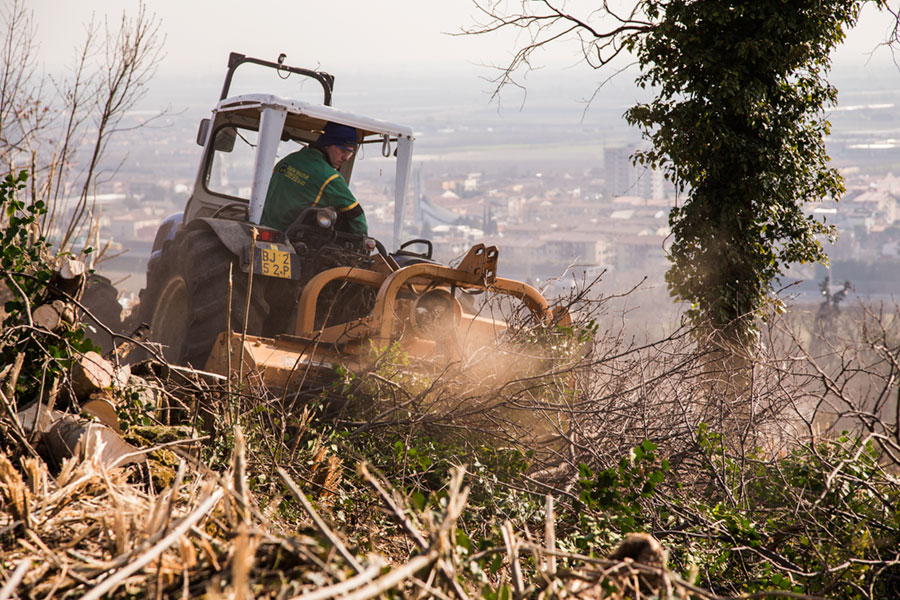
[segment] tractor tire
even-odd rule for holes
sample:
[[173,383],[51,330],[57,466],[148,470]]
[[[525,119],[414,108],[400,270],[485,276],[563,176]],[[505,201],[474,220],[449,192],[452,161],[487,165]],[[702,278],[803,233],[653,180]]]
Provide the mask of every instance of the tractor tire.
[[[233,332],[243,331],[246,297],[249,280],[247,274],[241,271],[237,258],[221,242],[213,231],[203,226],[180,231],[164,248],[162,254],[148,277],[147,288],[141,292],[141,308],[142,320],[151,326],[150,339],[161,344],[165,358],[170,362],[204,368],[215,341],[225,329],[228,301],[228,271],[232,268],[232,287],[231,326]],[[247,333],[259,335],[268,312],[263,281],[261,277],[255,280],[247,323]]]

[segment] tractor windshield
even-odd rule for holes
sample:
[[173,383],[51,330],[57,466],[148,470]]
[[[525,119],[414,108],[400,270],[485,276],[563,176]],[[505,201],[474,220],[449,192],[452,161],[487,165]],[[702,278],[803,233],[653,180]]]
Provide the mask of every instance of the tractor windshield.
[[[212,194],[249,201],[254,177],[254,167],[258,142],[258,132],[254,129],[225,125],[215,131],[210,159],[205,181],[205,189]],[[303,145],[293,141],[281,141],[276,152],[276,162],[288,154],[299,150]]]

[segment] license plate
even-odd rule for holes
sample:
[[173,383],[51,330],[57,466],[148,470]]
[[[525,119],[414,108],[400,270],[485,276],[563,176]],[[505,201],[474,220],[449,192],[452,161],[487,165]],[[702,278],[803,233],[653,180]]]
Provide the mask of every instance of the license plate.
[[265,276],[291,279],[292,276],[291,259],[290,253],[269,248],[261,247],[257,246],[256,251],[259,261],[256,266],[260,269],[258,272]]

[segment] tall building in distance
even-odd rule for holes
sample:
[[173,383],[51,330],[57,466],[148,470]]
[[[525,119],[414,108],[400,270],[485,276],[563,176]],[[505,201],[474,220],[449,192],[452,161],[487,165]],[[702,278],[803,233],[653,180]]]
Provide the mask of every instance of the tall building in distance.
[[627,196],[635,196],[649,199],[660,200],[673,194],[674,190],[672,184],[665,179],[662,171],[653,170],[638,164],[634,165],[631,157],[638,148],[634,146],[608,148],[604,149],[604,164],[606,188],[606,195],[610,197]]

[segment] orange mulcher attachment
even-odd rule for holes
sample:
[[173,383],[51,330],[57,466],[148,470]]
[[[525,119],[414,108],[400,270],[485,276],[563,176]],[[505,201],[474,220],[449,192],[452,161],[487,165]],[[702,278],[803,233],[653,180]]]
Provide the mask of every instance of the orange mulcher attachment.
[[[222,333],[216,341],[206,367],[210,371],[225,374],[229,366],[228,353],[230,348],[232,369],[237,369],[242,359],[244,372],[260,373],[264,383],[271,388],[287,389],[333,377],[335,364],[342,364],[352,371],[361,371],[367,367],[372,348],[384,348],[399,342],[399,350],[414,358],[445,364],[459,360],[494,342],[507,328],[507,323],[492,318],[465,312],[456,295],[457,291],[486,291],[511,297],[522,301],[538,323],[568,325],[572,322],[567,313],[554,314],[541,294],[531,286],[521,282],[496,277],[498,249],[479,244],[472,247],[456,268],[430,263],[420,263],[400,268],[390,259],[379,259],[371,269],[352,267],[332,268],[316,275],[304,287],[298,303],[295,333],[271,338]],[[348,322],[316,329],[315,322],[317,304],[326,285],[335,281],[342,281],[378,289],[374,307],[369,315]]]

